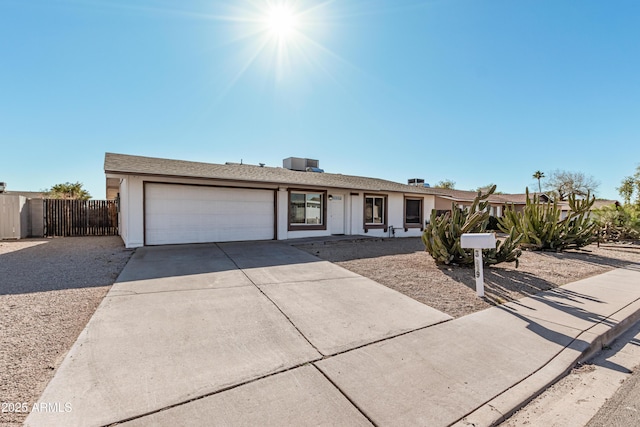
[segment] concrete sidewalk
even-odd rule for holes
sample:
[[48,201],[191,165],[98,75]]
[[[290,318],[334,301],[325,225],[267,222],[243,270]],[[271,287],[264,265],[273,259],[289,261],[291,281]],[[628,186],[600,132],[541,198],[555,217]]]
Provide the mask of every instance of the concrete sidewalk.
[[622,331],[640,317],[640,272],[637,267],[615,270],[524,299],[453,320],[446,315],[362,277],[278,242],[147,248],[138,250],[79,338],[39,401],[71,403],[71,412],[32,412],[26,425],[106,425],[118,422],[128,425],[408,425],[490,425],[497,422]]

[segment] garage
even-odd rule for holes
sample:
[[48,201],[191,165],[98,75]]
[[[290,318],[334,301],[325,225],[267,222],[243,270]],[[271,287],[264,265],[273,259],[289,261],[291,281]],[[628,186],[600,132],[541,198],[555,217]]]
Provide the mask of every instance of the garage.
[[270,190],[153,183],[146,182],[144,186],[144,215],[145,245],[154,245],[258,240],[269,240],[275,238],[275,216],[274,191]]

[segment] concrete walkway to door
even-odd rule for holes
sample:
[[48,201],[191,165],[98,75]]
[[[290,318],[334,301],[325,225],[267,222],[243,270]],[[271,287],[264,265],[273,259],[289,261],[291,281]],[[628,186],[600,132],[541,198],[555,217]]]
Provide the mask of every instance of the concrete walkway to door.
[[[301,425],[329,423],[337,425],[369,424],[367,420],[312,362],[446,321],[451,317],[368,279],[282,243],[274,242],[253,242],[152,247],[138,249],[72,348],[40,399],[40,403],[58,403],[61,410],[32,412],[25,425],[80,426],[105,425],[132,420],[145,424],[148,415],[166,413],[166,409],[216,396],[223,390],[227,398],[206,404],[218,407],[222,424],[231,407],[243,406],[244,424]],[[185,424],[204,425],[215,421],[196,411]]]

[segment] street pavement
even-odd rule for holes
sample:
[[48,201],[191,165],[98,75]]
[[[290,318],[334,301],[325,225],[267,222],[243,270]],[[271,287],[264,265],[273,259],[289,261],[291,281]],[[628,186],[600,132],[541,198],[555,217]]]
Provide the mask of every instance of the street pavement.
[[572,370],[568,375],[557,382],[503,423],[499,427],[517,427],[525,425],[531,427],[634,427],[640,425],[640,384],[637,380],[640,363],[640,320],[628,330],[592,358]]
[[631,377],[626,380],[614,395],[610,398],[590,421],[585,427],[635,427],[640,425],[640,370],[636,369]]
[[[634,427],[640,425],[640,321],[634,327],[631,334],[619,343],[622,348],[609,349],[612,355],[605,358],[605,362],[599,364],[612,373],[618,373],[628,375],[619,389],[609,398],[588,423],[585,427]],[[599,383],[598,387],[603,386]]]
[[640,317],[640,272],[636,267],[622,268],[514,302],[456,319],[345,269],[279,242],[144,247],[137,250],[42,394],[40,403],[67,402],[72,410],[32,412],[25,425],[177,425],[430,425],[491,425],[501,420],[627,328]]

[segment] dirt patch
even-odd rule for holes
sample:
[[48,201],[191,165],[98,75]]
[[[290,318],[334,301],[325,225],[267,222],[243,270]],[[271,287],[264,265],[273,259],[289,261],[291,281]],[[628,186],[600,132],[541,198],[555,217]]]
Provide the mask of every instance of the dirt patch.
[[[131,251],[125,249],[119,237],[78,237],[74,238],[37,239],[0,242],[0,357],[0,402],[27,403],[30,408],[40,395],[67,353],[130,257]],[[27,414],[21,413],[0,413],[0,425],[21,425]]]
[[624,244],[591,245],[581,250],[574,250],[561,253],[525,251],[520,258],[520,266],[516,269],[514,264],[502,264],[484,268],[486,298],[477,298],[475,291],[475,281],[472,268],[456,266],[437,266],[429,254],[424,251],[424,246],[419,238],[398,238],[394,239],[363,239],[317,242],[295,246],[321,258],[335,263],[396,290],[412,298],[455,317],[460,317],[489,307],[518,299],[571,282],[631,264],[640,265],[640,245]]

